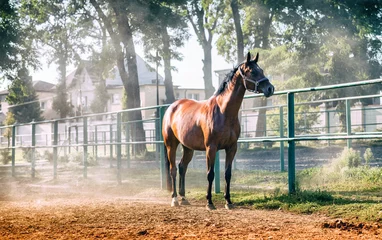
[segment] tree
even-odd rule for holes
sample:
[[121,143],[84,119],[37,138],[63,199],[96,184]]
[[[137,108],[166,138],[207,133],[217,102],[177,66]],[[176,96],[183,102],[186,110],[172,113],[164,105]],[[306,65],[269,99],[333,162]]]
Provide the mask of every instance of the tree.
[[[288,82],[277,84],[277,90],[341,83],[380,77],[382,72],[381,63],[381,37],[382,27],[380,23],[382,19],[381,2],[377,0],[373,1],[301,1],[250,1],[242,0],[238,3],[241,14],[242,26],[245,46],[255,51],[259,51],[261,56],[260,60],[267,73],[276,76],[285,76]],[[235,42],[235,25],[232,21],[233,7],[226,4],[227,13],[230,17],[224,18],[219,30],[221,34],[218,40],[218,47],[219,53],[225,56],[227,60],[233,60],[237,50]],[[345,96],[352,90],[358,95],[364,94],[377,90],[374,85],[374,90],[369,87],[362,87],[355,89],[344,89],[322,93],[311,93],[309,97],[313,100]]]
[[204,81],[206,98],[210,97],[214,92],[215,90],[212,84],[212,42],[218,22],[221,17],[223,13],[223,0],[204,0],[200,1],[196,0],[190,0],[186,7],[186,15],[188,19],[191,24],[196,35],[199,43],[202,46],[204,55],[203,64]]
[[21,6],[21,13],[28,27],[29,35],[33,36],[34,40],[44,49],[44,53],[48,58],[49,63],[55,63],[58,65],[59,79],[57,87],[57,95],[54,100],[53,107],[60,115],[61,119],[65,117],[71,112],[71,107],[67,98],[66,90],[67,90],[66,84],[67,66],[74,60],[80,60],[79,53],[85,52],[86,46],[82,40],[88,35],[88,31],[92,26],[92,19],[86,18],[81,18],[83,8],[79,7],[77,1],[63,0],[50,1],[42,0],[31,1],[23,0]]
[[95,90],[94,99],[90,106],[91,111],[94,113],[101,113],[105,112],[105,107],[106,109],[107,102],[110,98],[106,88],[105,81],[100,81],[96,86]]
[[[140,13],[145,9],[139,9],[140,5],[139,2],[133,1],[128,2],[113,0],[106,1],[107,4],[101,6],[97,0],[90,0],[90,2],[95,9],[100,19],[107,30],[111,39],[115,51],[118,70],[127,95],[126,104],[128,109],[136,108],[140,107],[140,96],[135,48],[133,38],[134,27],[131,23],[130,17]],[[128,121],[136,121],[135,126],[136,132],[131,131],[133,141],[145,141],[145,133],[143,127],[141,111],[133,111],[128,113]],[[145,145],[141,144],[136,147],[137,153],[142,153],[146,151]],[[108,17],[102,8],[107,9],[110,15]],[[127,70],[125,67],[125,59],[127,64]]]
[[12,82],[8,89],[9,93],[6,98],[6,100],[10,106],[9,110],[13,115],[14,119],[19,123],[28,123],[32,121],[39,121],[43,120],[42,113],[36,92],[35,92],[31,78],[28,74],[28,71],[24,69],[18,72],[18,77],[12,80]]
[[171,70],[175,69],[171,65],[171,59],[182,60],[182,55],[175,49],[184,45],[184,40],[188,39],[189,35],[187,31],[187,25],[185,17],[181,15],[177,8],[179,4],[186,1],[173,2],[175,1],[163,1],[159,3],[155,1],[147,1],[149,12],[145,17],[144,24],[139,25],[139,28],[143,35],[142,39],[145,49],[145,54],[149,61],[152,62],[158,63],[160,59],[155,55],[159,55],[163,61],[165,78],[164,83],[165,85],[166,103],[171,103],[175,101],[175,96],[173,86]]
[[244,59],[244,38],[242,29],[241,24],[239,9],[239,5],[238,0],[231,0],[230,2],[230,6],[232,11],[232,15],[233,17],[236,35],[236,39],[237,57],[237,61],[238,63],[243,61]]
[[16,2],[5,0],[0,2],[0,76],[0,80],[3,79],[11,80],[11,78],[17,78],[17,74],[20,69],[25,66],[30,66],[35,68],[38,63],[35,57],[35,52],[32,47],[30,39],[27,32],[23,31],[24,27],[20,20],[20,18]]
[[13,57],[16,56],[18,52],[17,46],[19,42],[18,36],[19,24],[17,14],[13,6],[7,1],[1,1],[0,4],[0,56],[2,56],[0,60],[0,74],[5,74],[5,72],[15,68],[17,64],[17,60]]

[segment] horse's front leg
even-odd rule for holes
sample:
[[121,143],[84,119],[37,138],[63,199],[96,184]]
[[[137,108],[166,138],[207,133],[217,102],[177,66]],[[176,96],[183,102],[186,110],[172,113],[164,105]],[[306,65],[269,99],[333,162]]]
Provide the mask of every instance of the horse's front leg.
[[230,185],[232,173],[232,163],[237,150],[237,144],[235,144],[229,148],[225,149],[226,153],[225,170],[225,182],[226,180],[225,189],[225,193],[224,195],[226,202],[225,208],[230,209],[234,208],[233,207],[230,196]]
[[185,177],[187,170],[189,162],[192,160],[193,154],[194,151],[184,146],[183,147],[183,155],[181,160],[178,166],[179,168],[179,194],[181,198],[180,204],[183,205],[189,205],[189,203],[186,199],[185,194]]
[[208,185],[206,199],[207,197],[207,204],[206,208],[209,210],[214,210],[216,209],[212,201],[212,184],[215,176],[214,169],[215,158],[217,150],[217,147],[213,145],[209,145],[206,150],[207,166],[207,175]]
[[176,154],[176,147],[167,147],[168,157],[168,159],[170,167],[169,172],[171,177],[172,183],[171,181],[172,187],[172,199],[171,206],[174,207],[179,206],[178,200],[177,199],[176,182],[176,178],[177,170],[175,162]]

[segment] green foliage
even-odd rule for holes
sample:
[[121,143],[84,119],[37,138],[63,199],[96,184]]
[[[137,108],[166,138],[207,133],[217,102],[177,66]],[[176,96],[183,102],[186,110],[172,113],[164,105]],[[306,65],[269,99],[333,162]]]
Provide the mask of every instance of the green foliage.
[[351,168],[360,166],[361,160],[360,152],[355,150],[351,148],[349,149],[345,148],[341,154],[338,158],[338,163],[340,164],[337,166],[343,168],[344,166],[343,167],[344,163],[346,167]]
[[374,160],[374,158],[375,160],[374,155],[370,148],[367,148],[364,153],[363,157],[365,161],[365,165],[368,166],[369,166],[370,162]]
[[[297,175],[298,183],[304,188],[316,187],[318,186],[330,189],[334,191],[336,190],[341,191],[357,191],[364,190],[371,191],[374,189],[382,188],[382,168],[371,168],[367,166],[360,166],[361,160],[359,151],[345,148],[342,153],[337,156],[332,162],[319,168],[307,169],[300,171]],[[370,149],[366,155],[370,156],[372,153]]]
[[[317,124],[319,120],[320,113],[318,107],[314,107],[307,105],[297,105],[295,108],[295,130],[296,134],[317,133],[313,126]],[[273,131],[273,135],[280,136],[280,113],[279,109],[274,109],[267,111],[267,128]],[[287,117],[284,110],[283,120],[284,136],[286,136],[287,124]]]
[[28,147],[24,148],[22,148],[22,156],[23,160],[27,160],[25,161],[30,162],[32,161],[32,148]]
[[0,82],[4,78],[10,80],[17,77],[17,71],[24,68],[27,66],[35,67],[36,63],[35,56],[36,52],[32,48],[32,43],[28,37],[28,31],[25,31],[23,24],[18,11],[18,4],[14,1],[0,1],[0,57],[1,55],[0,64]]
[[1,160],[4,165],[8,164],[12,159],[11,155],[10,154],[11,150],[10,152],[10,149],[1,149],[0,152],[0,156]]
[[45,150],[43,154],[43,158],[47,160],[51,163],[53,163],[53,152],[46,150]]
[[90,107],[91,111],[94,113],[101,113],[105,112],[105,109],[107,105],[107,101],[111,98],[110,97],[107,91],[106,85],[104,83],[100,83],[96,85],[96,87],[94,97],[94,99],[91,104]]
[[[260,64],[265,70],[266,74],[271,75],[273,80],[278,78],[287,79],[276,84],[278,90],[289,89],[343,83],[380,77],[382,73],[381,56],[382,51],[381,24],[382,16],[380,10],[382,5],[380,1],[375,0],[367,7],[363,4],[354,4],[354,1],[344,1],[340,4],[336,1],[296,1],[239,1],[241,21],[243,31],[245,48],[249,48],[261,53]],[[232,20],[232,13],[229,5],[230,1],[226,1],[225,9],[226,17],[222,19],[222,23],[219,27],[220,34],[217,44],[219,54],[225,56],[228,61],[233,62],[236,51],[236,29]],[[310,94],[303,98],[313,100],[347,96],[351,93],[353,95],[364,95],[378,92],[380,86],[365,86],[363,87],[342,89]],[[343,117],[341,121],[344,126]]]
[[59,83],[56,88],[56,96],[53,101],[52,106],[52,107],[60,116],[60,118],[64,118],[68,116],[73,115],[73,106],[69,103],[68,98],[68,96],[65,85],[61,83]]
[[27,123],[33,121],[39,121],[43,120],[42,113],[38,100],[38,98],[33,86],[31,79],[28,75],[28,70],[24,69],[18,72],[17,78],[12,79],[12,83],[8,89],[9,93],[6,98],[6,101],[11,105],[16,105],[9,108],[9,111],[13,113],[13,118],[19,123]]

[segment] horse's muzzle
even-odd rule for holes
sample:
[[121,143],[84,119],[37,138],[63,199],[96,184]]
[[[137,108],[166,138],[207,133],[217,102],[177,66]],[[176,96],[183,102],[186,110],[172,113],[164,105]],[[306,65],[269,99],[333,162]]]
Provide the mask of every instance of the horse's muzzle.
[[265,97],[269,97],[273,95],[274,91],[274,86],[271,84],[270,84],[264,88],[263,91]]

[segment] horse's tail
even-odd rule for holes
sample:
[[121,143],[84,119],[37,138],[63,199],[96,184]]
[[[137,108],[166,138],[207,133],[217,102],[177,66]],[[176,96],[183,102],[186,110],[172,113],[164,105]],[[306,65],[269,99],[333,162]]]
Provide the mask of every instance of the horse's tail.
[[172,191],[172,187],[170,171],[170,164],[169,160],[166,146],[164,145],[165,164],[166,175],[167,185],[167,190],[171,192]]

